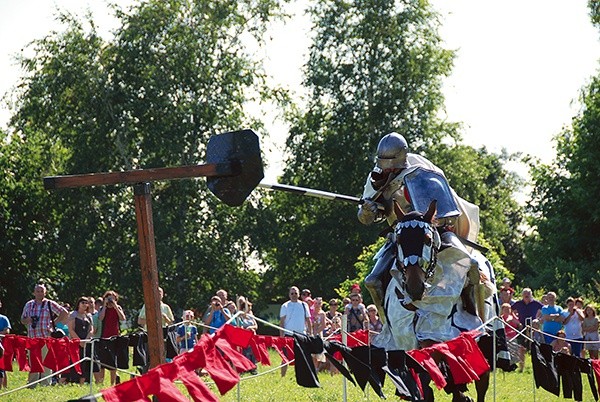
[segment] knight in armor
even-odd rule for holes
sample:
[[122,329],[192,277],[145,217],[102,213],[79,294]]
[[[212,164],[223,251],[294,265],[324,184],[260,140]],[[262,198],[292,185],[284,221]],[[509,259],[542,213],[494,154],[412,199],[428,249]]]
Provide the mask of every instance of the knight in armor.
[[[392,132],[382,137],[378,145],[374,167],[367,177],[362,198],[365,202],[360,205],[358,212],[358,220],[365,225],[384,222],[391,226],[397,221],[392,202],[396,201],[404,211],[411,211],[417,209],[421,212],[425,212],[414,206],[416,200],[411,200],[411,196],[406,184],[409,177],[419,168],[426,172],[431,172],[430,176],[434,182],[443,182],[439,189],[433,190],[439,205],[449,205],[446,212],[438,215],[437,226],[452,232],[465,239],[475,241],[479,227],[479,211],[478,207],[460,198],[447,184],[443,171],[427,159],[421,156],[408,152],[408,144],[404,137],[396,132]],[[382,318],[384,317],[382,305],[385,291],[382,279],[385,273],[392,268],[395,256],[395,248],[388,235],[388,240],[376,255],[376,262],[372,271],[365,279],[365,283]],[[431,191],[430,189],[420,191]]]

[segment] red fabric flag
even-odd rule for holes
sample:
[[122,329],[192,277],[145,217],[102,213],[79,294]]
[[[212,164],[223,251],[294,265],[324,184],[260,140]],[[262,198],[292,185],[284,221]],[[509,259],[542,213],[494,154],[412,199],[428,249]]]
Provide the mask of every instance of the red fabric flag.
[[225,324],[227,325],[222,326],[220,330],[217,334],[217,337],[224,337],[228,340],[231,345],[243,348],[247,348],[254,334],[251,330],[235,327],[229,324]]
[[5,335],[2,340],[4,349],[4,354],[0,362],[0,369],[7,371],[13,371],[12,363],[14,356],[14,349],[13,347],[15,335]]
[[271,364],[269,355],[266,346],[265,342],[262,336],[255,335],[250,342],[250,346],[254,355],[262,365],[270,366]]
[[215,382],[222,396],[235,386],[240,380],[238,373],[227,363],[221,353],[215,347],[214,339],[207,337],[207,341],[205,344],[204,352],[206,359],[206,369],[209,373],[211,377]]
[[101,392],[105,402],[116,402],[129,401],[133,402],[150,401],[150,399],[146,398],[137,380],[139,376],[129,381],[124,382],[115,386],[101,390]]
[[294,352],[293,348],[294,342],[293,338],[289,337],[271,337],[270,341],[271,345],[278,353],[282,359],[282,363],[287,363],[295,359]]
[[30,372],[37,373],[44,372],[44,367],[42,361],[42,349],[46,343],[44,338],[28,338],[27,347],[30,352]]
[[216,344],[217,348],[221,350],[226,360],[230,361],[236,369],[238,373],[241,373],[256,369],[256,365],[253,363],[238,351],[229,343],[227,339],[221,338],[216,340]]
[[[20,371],[30,371],[30,365],[27,359],[27,355],[26,350],[29,338],[20,336],[17,336],[13,341],[13,347],[15,355],[18,362]],[[41,359],[41,348],[40,350],[40,361]]]
[[48,353],[43,361],[43,365],[53,371],[57,371],[68,366],[69,364],[68,345],[69,339],[65,337],[60,339],[54,338],[44,338],[46,342],[46,346],[48,349]]
[[173,363],[167,363],[158,366],[148,371],[147,373],[140,377],[136,378],[140,388],[145,396],[152,395],[156,396],[160,402],[188,402],[188,399],[173,385],[173,379],[163,376],[170,371],[168,370],[163,370],[163,366],[171,365]]
[[82,374],[81,367],[79,363],[80,357],[80,339],[69,339],[67,346],[70,360],[73,363],[77,363],[74,367],[75,371],[80,375]]
[[591,360],[593,371],[594,369],[594,374],[596,379],[596,383],[599,384],[600,384],[600,360],[594,359],[595,360]]
[[431,353],[436,350],[444,356],[447,363],[452,374],[455,384],[466,384],[480,379],[470,365],[466,364],[462,358],[458,359],[449,349],[447,343],[438,343],[422,350]]
[[446,379],[441,372],[434,360],[431,356],[427,351],[420,349],[422,350],[412,350],[405,352],[412,357],[426,369],[430,375],[431,378],[439,390],[447,385]]
[[489,364],[476,342],[475,337],[481,334],[479,331],[471,331],[462,333],[456,338],[447,342],[450,351],[456,355],[462,357],[473,369],[478,376],[480,376],[487,372],[491,369]]
[[204,334],[200,339],[198,343],[191,352],[179,355],[173,360],[184,370],[191,371],[196,369],[203,368],[207,371],[216,385],[222,395],[226,393],[236,385],[240,379],[237,373],[223,358],[220,352],[215,348],[214,339],[209,335]]
[[[218,398],[198,376],[194,370],[196,369],[189,369],[185,367],[185,359],[174,359],[171,365],[163,369],[164,370],[175,371],[174,378],[178,378],[182,381],[192,398],[196,402],[218,402]],[[174,375],[170,374],[166,377],[170,378]],[[194,352],[190,352],[189,354]]]

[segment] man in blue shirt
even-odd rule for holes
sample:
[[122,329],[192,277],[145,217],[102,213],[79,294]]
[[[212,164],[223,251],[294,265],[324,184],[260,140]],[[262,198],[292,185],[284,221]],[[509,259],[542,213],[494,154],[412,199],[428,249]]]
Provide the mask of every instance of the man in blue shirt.
[[[4,315],[0,314],[0,334],[6,335],[6,334],[10,333],[11,327],[11,325],[9,319]],[[7,388],[7,378],[6,373],[4,370],[0,370],[0,388],[5,387],[3,388]],[[0,300],[0,309],[2,306],[2,304]],[[1,342],[0,345],[1,347]],[[0,356],[1,358],[1,353]]]
[[[529,288],[524,288],[522,292],[522,299],[513,303],[512,310],[517,313],[517,315],[522,326],[522,328],[526,328],[527,325],[531,325],[531,322],[536,319],[543,305],[538,301],[533,298],[532,290]],[[529,340],[524,336],[520,335],[517,339],[519,346],[519,370],[522,372],[524,368],[525,356],[526,351],[529,350],[530,344]],[[530,337],[532,337],[532,333],[524,332]]]
[[218,296],[213,296],[211,299],[211,304],[208,313],[205,318],[204,321],[205,324],[210,327],[209,330],[210,334],[214,333],[217,329],[224,325],[225,323],[231,316],[228,310],[223,308],[222,299]]
[[542,329],[544,333],[545,342],[549,344],[555,339],[558,331],[561,330],[564,319],[562,315],[563,309],[559,306],[555,305],[556,297],[556,292],[549,292],[546,296],[548,304],[547,306],[543,306],[541,310],[543,325]]

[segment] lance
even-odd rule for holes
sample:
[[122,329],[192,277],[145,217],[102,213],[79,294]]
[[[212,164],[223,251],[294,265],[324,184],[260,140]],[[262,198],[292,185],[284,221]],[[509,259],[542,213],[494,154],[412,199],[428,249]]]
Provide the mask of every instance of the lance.
[[329,200],[348,202],[356,204],[363,204],[364,200],[360,198],[331,192],[307,188],[283,184],[277,183],[273,183],[259,182],[258,187],[267,189],[287,192],[305,196],[309,196]]

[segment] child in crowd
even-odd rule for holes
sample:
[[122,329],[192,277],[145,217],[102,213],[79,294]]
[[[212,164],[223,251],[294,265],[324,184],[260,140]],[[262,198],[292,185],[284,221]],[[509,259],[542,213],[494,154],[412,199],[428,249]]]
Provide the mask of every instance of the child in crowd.
[[179,347],[179,353],[182,353],[193,350],[193,349],[197,342],[198,338],[198,331],[196,326],[192,322],[194,319],[194,312],[190,310],[185,310],[182,317],[184,321],[177,329],[177,335],[176,339]]
[[571,355],[571,345],[566,340],[566,334],[564,330],[559,330],[556,335],[557,336],[551,343],[552,348],[554,352],[558,352]]
[[531,338],[535,341],[536,341],[540,343],[545,343],[545,339],[543,334],[541,331],[541,321],[538,319],[534,319],[531,324],[532,329],[532,333]]

